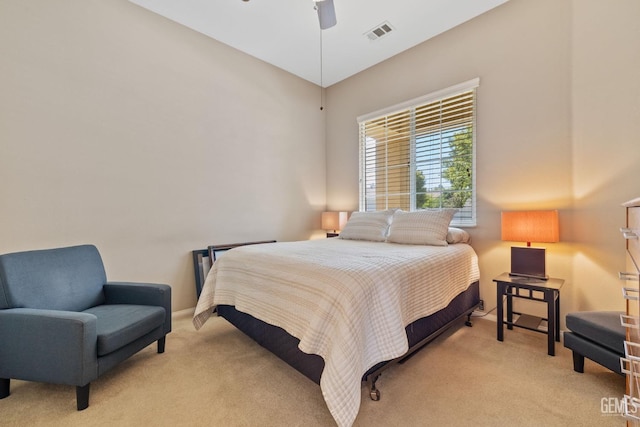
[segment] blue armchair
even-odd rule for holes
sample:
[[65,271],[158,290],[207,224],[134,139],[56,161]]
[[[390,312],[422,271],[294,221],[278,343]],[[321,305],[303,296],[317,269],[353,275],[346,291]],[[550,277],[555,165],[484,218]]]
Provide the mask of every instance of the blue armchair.
[[72,385],[76,386],[77,410],[88,408],[90,382],[157,340],[157,353],[164,353],[166,335],[171,331],[171,289],[168,285],[116,282],[108,282],[101,257],[96,247],[91,245],[22,252],[0,255],[0,400],[10,395],[10,379]]

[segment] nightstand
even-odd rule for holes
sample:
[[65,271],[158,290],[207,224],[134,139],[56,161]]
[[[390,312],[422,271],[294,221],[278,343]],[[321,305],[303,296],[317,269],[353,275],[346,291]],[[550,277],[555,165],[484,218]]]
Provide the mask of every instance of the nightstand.
[[[560,342],[560,289],[564,282],[564,279],[551,278],[545,280],[511,276],[507,273],[504,273],[493,279],[497,286],[497,340],[503,341],[505,323],[510,331],[514,326],[546,334],[548,338],[548,355],[555,356],[555,342]],[[547,318],[543,318],[513,311],[513,298],[520,298],[547,303]],[[542,320],[547,321],[547,330],[539,328]],[[504,317],[503,296],[507,304],[506,321]],[[514,322],[514,314],[518,316]]]

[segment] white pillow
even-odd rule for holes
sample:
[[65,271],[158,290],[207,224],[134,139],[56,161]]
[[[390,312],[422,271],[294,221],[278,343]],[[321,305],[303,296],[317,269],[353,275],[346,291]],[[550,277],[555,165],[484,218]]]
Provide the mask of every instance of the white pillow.
[[447,243],[451,244],[460,243],[469,243],[470,239],[470,236],[467,231],[459,228],[449,227],[446,238]]
[[398,211],[394,213],[388,236],[387,241],[392,243],[413,244],[418,244],[440,246],[445,246],[448,244],[446,240],[450,222],[458,209],[429,209],[410,212]]
[[386,211],[364,212],[353,212],[344,228],[340,233],[339,238],[343,239],[354,240],[381,241],[385,241],[387,236],[389,226],[395,210],[384,210]]

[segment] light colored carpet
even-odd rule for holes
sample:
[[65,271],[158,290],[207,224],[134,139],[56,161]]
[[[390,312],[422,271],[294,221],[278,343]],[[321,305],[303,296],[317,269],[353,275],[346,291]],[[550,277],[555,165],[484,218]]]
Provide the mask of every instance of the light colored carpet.
[[[167,337],[166,353],[158,355],[154,344],[92,383],[89,409],[79,412],[75,409],[75,387],[16,381],[11,381],[11,396],[0,401],[0,424],[7,426],[176,426],[335,426],[325,404],[319,387],[245,336],[221,318],[213,318],[198,332],[192,327],[190,310],[174,314],[173,332]],[[546,355],[546,336],[524,330],[505,331],[505,342],[496,341],[496,323],[485,319],[475,319],[473,328],[462,326],[440,337],[405,363],[385,371],[378,383],[382,396],[379,402],[370,401],[366,387],[362,389],[362,405],[355,426],[442,426],[455,425],[502,426],[623,426],[625,421],[620,416],[602,413],[601,399],[620,398],[624,393],[624,378],[586,360],[584,375],[572,371],[571,353],[558,343],[555,357]]]

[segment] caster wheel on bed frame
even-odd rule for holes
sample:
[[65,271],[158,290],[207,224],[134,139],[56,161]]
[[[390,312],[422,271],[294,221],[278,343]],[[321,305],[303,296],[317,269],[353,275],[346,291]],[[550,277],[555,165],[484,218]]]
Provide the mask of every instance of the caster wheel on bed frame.
[[380,373],[376,373],[372,378],[368,378],[367,380],[369,384],[370,392],[370,398],[374,401],[379,401],[380,399],[380,392],[376,387],[376,383],[380,376]]

